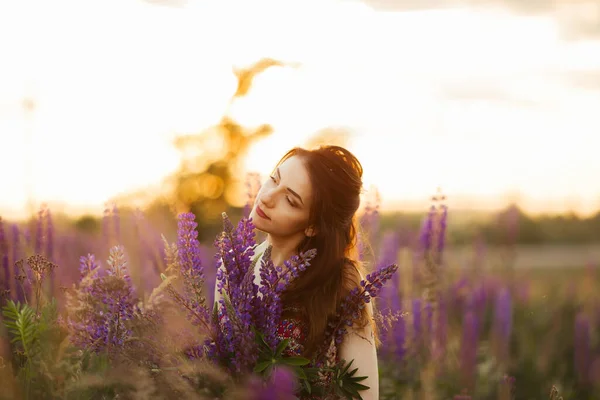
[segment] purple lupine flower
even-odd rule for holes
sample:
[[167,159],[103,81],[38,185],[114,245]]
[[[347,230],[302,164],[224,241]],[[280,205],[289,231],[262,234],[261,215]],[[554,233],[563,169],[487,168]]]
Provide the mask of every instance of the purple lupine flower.
[[195,280],[202,280],[204,277],[204,269],[201,262],[200,245],[197,236],[195,217],[194,213],[183,213],[178,216],[178,230],[177,234],[178,240],[177,244],[178,258],[181,274]]
[[[12,241],[11,245],[12,249],[12,258],[11,262],[13,266],[13,277],[17,277],[20,273],[19,269],[16,263],[21,258],[22,254],[21,237],[21,233],[17,224],[13,224],[11,228],[12,232]],[[19,302],[24,303],[26,295],[23,287],[15,282],[13,278],[13,284],[15,284],[15,294],[14,299]]]
[[377,266],[381,267],[395,263],[398,261],[398,254],[400,249],[399,245],[400,243],[399,234],[394,231],[389,231],[384,234],[382,241],[382,245],[381,249],[380,254],[377,261]]
[[[235,230],[227,215],[223,213],[224,232],[215,244],[218,250],[216,255],[217,261],[217,270],[222,266],[227,275],[227,282],[225,282],[223,276],[217,277],[218,285],[218,289],[221,294],[223,289],[226,285],[228,290],[234,290],[238,287],[249,268],[252,262],[251,258],[254,254],[254,226],[251,220],[243,218]],[[232,293],[227,293],[231,297]]]
[[448,207],[444,204],[440,206],[441,210],[441,214],[439,216],[438,226],[437,241],[437,247],[436,251],[438,264],[441,264],[443,252],[445,248],[446,239],[447,221]]
[[277,283],[276,290],[280,293],[284,291],[288,285],[310,266],[310,261],[315,257],[317,253],[316,249],[311,249],[298,255],[294,255],[288,260],[284,261],[285,271],[283,271],[280,267],[276,267],[279,274],[279,282]]
[[460,359],[461,371],[464,382],[470,385],[472,384],[475,376],[475,371],[477,359],[478,338],[479,326],[477,315],[473,311],[469,311],[464,315],[462,337],[460,351]]
[[591,360],[590,355],[590,321],[583,313],[579,313],[575,319],[574,334],[574,360],[575,368],[579,381],[584,383],[588,381]]
[[426,257],[428,262],[433,262],[438,265],[442,265],[442,260],[443,252],[445,248],[446,240],[447,221],[448,209],[447,205],[443,203],[437,203],[446,200],[443,195],[433,197],[434,204],[431,205],[427,216],[423,222],[419,235],[419,245],[421,255]]
[[2,279],[0,286],[0,291],[5,290],[9,290],[10,286],[10,280],[11,276],[9,264],[8,245],[3,222],[2,218],[0,216],[0,269],[2,272],[0,279]]
[[282,304],[280,300],[280,293],[277,289],[279,278],[278,272],[271,259],[271,247],[269,246],[263,254],[259,272],[261,285],[259,291],[261,297],[260,301],[261,307],[258,307],[254,310],[257,329],[265,334],[265,340],[272,349],[277,345],[276,328],[282,313]]
[[445,352],[448,339],[448,303],[445,296],[440,296],[439,301],[438,307],[437,322],[437,332],[433,333],[436,335],[436,342],[439,346],[436,350],[440,353],[436,355],[441,358]]
[[87,276],[95,278],[98,272],[99,263],[98,265],[93,254],[89,254],[86,256],[81,256],[80,259],[79,269],[80,273],[80,280]]
[[41,254],[45,249],[45,228],[44,230],[46,209],[43,204],[38,213],[38,217],[36,221],[36,232],[34,242],[35,243],[34,250],[35,254]]
[[487,305],[488,301],[488,297],[485,286],[482,284],[473,289],[472,294],[465,305],[466,308],[475,312],[479,318],[483,318]]
[[45,218],[45,240],[46,238],[45,247],[45,255],[48,260],[52,262],[55,262],[54,255],[54,226],[51,214],[51,211],[47,208]]
[[[388,308],[391,312],[396,313],[401,311],[400,302],[401,294],[400,287],[399,274],[397,271],[392,278],[391,282],[383,288],[380,297],[380,309]],[[381,267],[395,263],[397,264],[399,248],[399,237],[397,233],[393,231],[384,233],[380,256],[379,256],[377,263],[377,267]]]
[[246,398],[250,400],[290,400],[297,399],[296,392],[297,383],[296,378],[293,372],[287,368],[283,367],[276,367],[273,371],[269,379],[265,382],[256,377],[248,381]]
[[132,334],[127,321],[133,319],[135,308],[135,300],[130,278],[127,272],[125,254],[122,246],[116,246],[110,249],[110,255],[107,263],[109,267],[104,274],[100,274],[93,255],[81,258],[80,270],[85,274],[76,291],[76,300],[75,315],[70,316],[68,324],[71,330],[73,342],[87,349],[98,352],[122,347]]
[[257,306],[257,299],[258,287],[254,282],[254,276],[253,271],[248,271],[244,277],[240,286],[240,297],[235,299],[234,305],[237,315],[239,326],[235,326],[236,329],[234,333],[240,335],[239,340],[239,345],[236,356],[233,361],[234,366],[239,370],[248,369],[255,365],[258,358],[258,352],[255,343],[255,336],[253,331],[247,328],[254,325],[253,312]]
[[435,221],[437,210],[435,206],[436,205],[432,205],[426,218],[423,223],[420,231],[419,240],[421,251],[425,253],[429,252],[432,249],[434,233],[435,225]]
[[[194,213],[183,213],[178,216],[178,229],[177,254],[180,273],[184,281],[185,299],[187,304],[187,308],[193,310],[191,317],[194,324],[207,324],[209,319],[209,312],[206,306],[205,299],[203,295],[204,279],[204,268],[202,264],[202,257],[200,249],[200,244],[197,238],[197,226]],[[203,321],[195,321],[200,317]]]
[[377,297],[384,284],[391,278],[398,268],[396,264],[392,264],[367,275],[365,280],[361,280],[359,287],[352,289],[342,302],[333,320],[328,325],[324,337],[324,343],[328,346],[323,346],[317,352],[317,358],[327,352],[324,347],[328,347],[332,340],[338,345],[342,343],[344,336],[347,332],[346,326],[351,327],[360,316],[360,310],[365,309],[365,304],[370,302],[372,298]]
[[265,340],[274,350],[278,343],[276,332],[282,316],[282,310],[281,295],[291,282],[310,266],[310,262],[316,255],[316,250],[312,249],[293,256],[291,259],[284,262],[285,270],[280,266],[275,267],[271,259],[271,247],[268,247],[263,256],[259,270],[261,286],[259,290],[260,296],[258,299],[258,305],[255,309],[255,318],[257,329],[265,334]]
[[[217,240],[215,244],[217,248],[217,274],[216,278],[217,288],[222,297],[219,302],[219,319],[220,329],[216,329],[214,341],[214,347],[209,354],[215,354],[218,359],[230,361],[234,373],[239,373],[249,368],[254,360],[254,352],[245,347],[256,348],[249,340],[252,336],[252,332],[249,326],[242,321],[252,321],[250,313],[252,308],[249,304],[257,288],[252,282],[253,271],[250,269],[254,252],[254,227],[251,220],[244,218],[239,222],[237,228],[234,228],[227,215],[223,213],[224,232]],[[232,315],[226,301],[226,297],[230,300],[234,315]],[[231,358],[232,352],[236,357]],[[243,354],[239,354],[243,350]]]
[[509,289],[504,288],[497,293],[495,301],[494,324],[495,333],[499,348],[499,356],[503,358],[507,356],[508,349],[512,326],[512,312],[511,295]]
[[[52,218],[50,210],[46,208],[45,223],[45,255],[47,259],[51,262],[56,262],[54,251],[54,227]],[[49,282],[51,290],[54,290],[55,282],[55,276],[56,272],[53,270],[51,270],[49,276]]]

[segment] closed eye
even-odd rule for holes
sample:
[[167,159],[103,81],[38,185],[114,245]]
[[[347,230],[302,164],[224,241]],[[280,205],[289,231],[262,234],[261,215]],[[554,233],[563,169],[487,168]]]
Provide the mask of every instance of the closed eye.
[[[286,199],[291,206],[295,208],[297,207],[291,200],[289,196],[286,196]],[[276,178],[274,176],[270,176],[270,179],[275,183],[277,183]]]

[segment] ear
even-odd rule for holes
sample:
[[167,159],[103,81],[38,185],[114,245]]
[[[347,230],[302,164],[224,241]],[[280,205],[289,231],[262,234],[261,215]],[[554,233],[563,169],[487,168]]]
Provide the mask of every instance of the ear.
[[305,236],[309,237],[313,237],[317,234],[317,230],[312,226],[311,226],[305,229]]

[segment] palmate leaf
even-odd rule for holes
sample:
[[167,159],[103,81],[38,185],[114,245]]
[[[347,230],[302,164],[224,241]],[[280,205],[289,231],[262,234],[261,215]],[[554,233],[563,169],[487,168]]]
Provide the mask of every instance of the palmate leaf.
[[286,349],[290,342],[290,339],[283,339],[278,345],[275,351],[275,355],[276,357],[280,357],[285,349]]
[[284,364],[290,366],[304,366],[310,363],[310,360],[307,359],[302,357],[281,357],[277,359],[277,363]]
[[280,342],[274,351],[267,343],[263,334],[254,327],[251,328],[255,336],[255,340],[259,349],[259,358],[257,363],[254,368],[254,372],[263,376],[269,376],[276,366],[286,366],[292,370],[300,381],[307,392],[311,393],[309,378],[303,367],[309,364],[311,360],[301,357],[291,357],[282,355],[285,350],[289,345],[290,339],[285,339]]
[[254,369],[255,374],[256,373],[260,373],[266,370],[269,366],[273,365],[273,363],[271,360],[267,360],[267,361],[258,362]]
[[271,348],[265,339],[264,334],[258,331],[255,327],[251,327],[252,330],[255,336],[255,341],[259,348],[259,359],[265,360],[275,358]]
[[366,376],[359,376],[361,377],[354,376],[358,369],[358,367],[349,371],[354,359],[341,367],[338,365],[335,369],[335,393],[350,400],[353,399],[358,399],[362,400],[362,397],[359,392],[371,388],[358,382],[360,382],[368,378]]
[[15,303],[10,300],[3,309],[3,314],[5,318],[4,323],[12,337],[11,343],[20,344],[23,349],[23,352],[26,358],[30,359],[36,352],[36,346],[40,329],[34,310],[26,304]]

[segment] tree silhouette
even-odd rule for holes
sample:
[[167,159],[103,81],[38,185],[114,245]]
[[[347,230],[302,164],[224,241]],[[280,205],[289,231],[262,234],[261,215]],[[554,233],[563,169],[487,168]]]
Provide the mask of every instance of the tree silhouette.
[[264,124],[256,128],[243,127],[229,115],[231,106],[237,100],[247,95],[255,77],[272,67],[295,66],[269,58],[264,58],[246,68],[234,68],[233,71],[237,78],[238,84],[219,123],[198,134],[189,134],[178,136],[173,143],[182,155],[180,167],[172,176],[168,177],[165,183],[169,185],[172,194],[169,202],[176,212],[192,211],[198,218],[200,231],[218,222],[222,212],[229,209],[232,204],[239,203],[239,198],[244,192],[244,180],[241,176],[241,162],[254,142],[271,134],[274,130],[270,124]]

